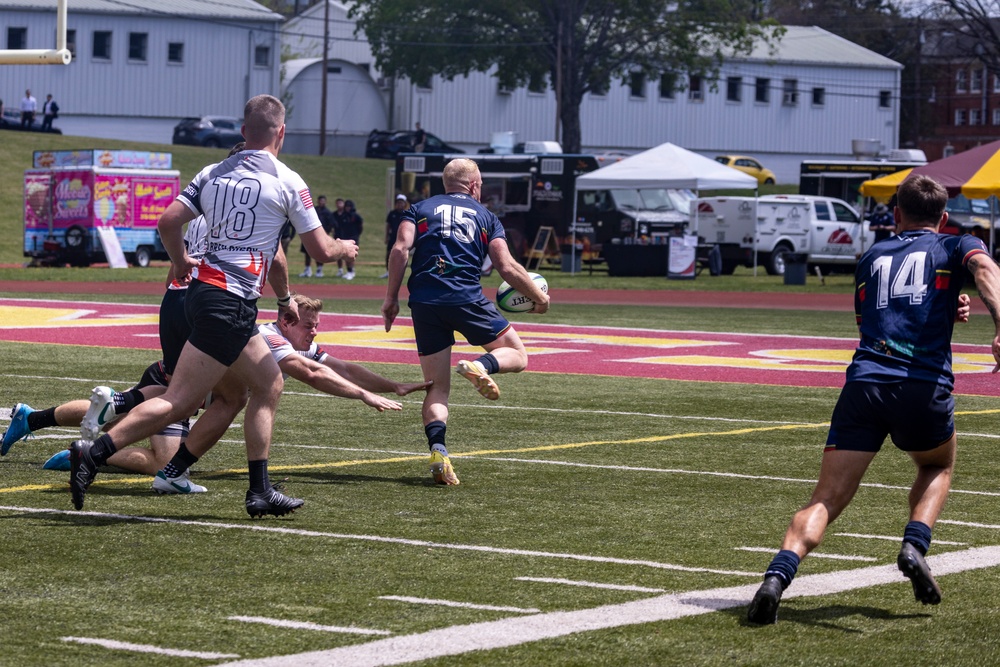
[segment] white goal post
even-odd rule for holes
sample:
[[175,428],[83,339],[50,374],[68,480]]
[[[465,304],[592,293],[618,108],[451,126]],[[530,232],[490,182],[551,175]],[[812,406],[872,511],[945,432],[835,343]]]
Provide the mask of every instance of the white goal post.
[[67,48],[67,0],[57,0],[57,18],[56,45],[55,49],[0,49],[0,65],[50,64],[65,65],[70,64],[72,57],[70,52]]

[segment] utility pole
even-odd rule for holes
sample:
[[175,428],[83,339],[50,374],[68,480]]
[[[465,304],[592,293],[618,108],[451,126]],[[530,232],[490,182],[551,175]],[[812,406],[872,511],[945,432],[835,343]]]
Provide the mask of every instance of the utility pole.
[[326,142],[327,130],[326,126],[327,110],[328,76],[327,72],[328,62],[329,36],[329,0],[324,0],[324,26],[322,67],[321,72],[322,79],[321,86],[320,127],[319,155],[324,156],[326,149]]
[[561,12],[556,17],[557,22],[556,59],[556,74],[555,85],[556,107],[555,130],[554,140],[560,141],[560,124],[561,118],[563,74],[562,57],[562,34],[563,24]]

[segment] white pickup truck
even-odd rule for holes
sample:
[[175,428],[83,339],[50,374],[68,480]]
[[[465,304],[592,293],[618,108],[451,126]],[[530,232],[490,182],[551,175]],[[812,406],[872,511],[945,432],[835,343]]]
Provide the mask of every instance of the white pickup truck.
[[806,253],[810,264],[854,266],[861,254],[874,243],[874,233],[869,230],[868,225],[847,202],[829,197],[802,195],[771,195],[762,197],[712,197],[696,199],[692,204],[691,229],[708,244],[718,246],[721,254],[723,274],[731,274],[737,265],[753,266],[755,249],[757,264],[764,266],[770,275],[783,274],[788,253]]

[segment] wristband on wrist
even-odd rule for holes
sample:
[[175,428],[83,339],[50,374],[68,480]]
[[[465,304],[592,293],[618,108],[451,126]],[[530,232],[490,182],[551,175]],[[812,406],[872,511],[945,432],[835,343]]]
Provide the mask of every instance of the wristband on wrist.
[[291,301],[291,294],[287,294],[283,297],[278,297],[277,302],[278,306],[282,308],[289,306]]

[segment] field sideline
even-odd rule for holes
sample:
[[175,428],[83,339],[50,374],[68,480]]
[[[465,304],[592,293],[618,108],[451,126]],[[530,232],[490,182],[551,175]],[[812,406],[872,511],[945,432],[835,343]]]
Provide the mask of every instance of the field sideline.
[[[753,629],[742,620],[746,604],[793,510],[804,501],[815,476],[826,424],[852,345],[850,339],[763,335],[669,330],[654,315],[642,330],[519,323],[538,371],[501,377],[502,401],[488,404],[462,383],[454,385],[449,441],[462,486],[438,489],[428,482],[417,397],[405,397],[403,414],[380,414],[289,381],[276,426],[271,470],[307,501],[304,510],[282,520],[248,521],[240,505],[247,478],[239,423],[196,469],[195,478],[211,490],[198,498],[156,498],[143,477],[100,475],[82,512],[71,511],[64,475],[39,470],[40,462],[73,438],[73,429],[58,429],[16,445],[0,462],[0,516],[7,535],[0,549],[5,627],[1,664],[231,664],[264,666],[433,664],[658,665],[800,664],[903,664],[918,645],[922,664],[988,664],[1000,649],[997,626],[1000,549],[997,520],[996,391],[982,345],[957,346],[965,392],[959,397],[960,462],[930,561],[946,593],[939,608],[919,606],[893,563],[912,471],[891,445],[882,451],[857,497],[788,592],[778,626]],[[0,429],[5,428],[15,400],[41,407],[84,394],[96,382],[129,383],[157,347],[147,305],[0,299]],[[415,376],[415,355],[403,329],[390,339],[379,336],[371,315],[325,315],[323,347],[403,379]],[[849,313],[816,311],[817,322]],[[707,348],[725,353],[690,355]]]

